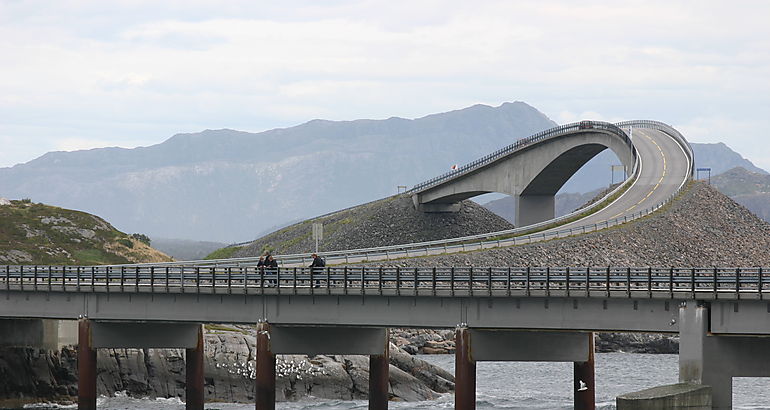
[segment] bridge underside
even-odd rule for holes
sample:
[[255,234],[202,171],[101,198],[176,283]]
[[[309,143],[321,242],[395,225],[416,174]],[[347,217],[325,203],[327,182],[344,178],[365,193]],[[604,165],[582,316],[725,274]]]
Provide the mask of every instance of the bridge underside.
[[476,170],[452,179],[444,183],[427,189],[414,195],[413,200],[417,208],[425,212],[457,212],[460,201],[486,193],[503,193],[514,197],[516,201],[516,226],[524,226],[555,218],[554,197],[561,187],[584,165],[602,151],[609,148],[618,156],[629,172],[633,166],[633,154],[630,148],[616,137],[598,132],[582,132],[561,137],[520,151]]

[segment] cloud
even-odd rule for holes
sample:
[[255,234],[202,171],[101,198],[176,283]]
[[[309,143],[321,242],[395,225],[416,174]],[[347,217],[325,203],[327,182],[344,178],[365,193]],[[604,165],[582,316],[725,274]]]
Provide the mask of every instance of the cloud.
[[[770,2],[744,1],[741,6],[715,1],[698,2],[697,6],[665,1],[589,2],[487,1],[481,3],[425,1],[402,3],[369,0],[355,1],[270,3],[238,1],[223,3],[199,1],[139,2],[118,1],[107,4],[75,1],[54,3],[45,8],[26,2],[0,2],[0,111],[8,137],[80,139],[114,145],[136,139],[160,141],[174,133],[224,127],[256,131],[317,118],[336,119],[414,117],[474,104],[524,100],[562,122],[588,117],[607,120],[649,118],[690,126],[695,135],[706,135],[699,127],[720,126],[704,120],[715,116],[744,128],[770,126],[766,113],[770,105],[770,29],[764,20],[770,13]],[[18,151],[16,162],[30,159],[27,151]],[[10,132],[7,128],[24,129],[24,133]]]

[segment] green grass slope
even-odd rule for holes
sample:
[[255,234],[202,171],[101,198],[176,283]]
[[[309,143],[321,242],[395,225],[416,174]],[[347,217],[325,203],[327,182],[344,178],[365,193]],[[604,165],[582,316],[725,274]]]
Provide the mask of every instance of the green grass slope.
[[4,201],[0,205],[0,264],[60,264],[85,265],[171,261],[170,257],[152,248],[143,242],[117,230],[104,220],[91,214],[32,202],[28,200]]

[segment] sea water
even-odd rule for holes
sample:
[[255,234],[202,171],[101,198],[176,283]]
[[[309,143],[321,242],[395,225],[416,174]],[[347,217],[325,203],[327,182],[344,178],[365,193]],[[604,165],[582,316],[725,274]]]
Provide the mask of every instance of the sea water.
[[[572,409],[572,373],[572,363],[522,362],[479,362],[477,366],[477,409]],[[615,409],[615,396],[661,385],[676,383],[678,375],[678,356],[657,354],[599,353],[596,357],[596,401],[598,409]],[[735,409],[770,409],[770,378],[733,378],[733,404]],[[144,409],[177,410],[184,409],[184,403],[177,399],[139,399],[120,394],[115,397],[99,398],[98,407],[107,410],[137,410]],[[316,400],[276,404],[277,409],[295,410],[318,409],[367,409],[367,401]],[[444,394],[434,400],[406,403],[390,402],[389,409],[421,409],[454,408],[454,395]],[[420,355],[423,359],[450,371],[454,370],[454,355]],[[254,409],[254,404],[242,404],[212,403],[206,405],[206,409],[239,410]],[[25,407],[31,409],[76,408],[76,406],[50,406],[36,405]]]

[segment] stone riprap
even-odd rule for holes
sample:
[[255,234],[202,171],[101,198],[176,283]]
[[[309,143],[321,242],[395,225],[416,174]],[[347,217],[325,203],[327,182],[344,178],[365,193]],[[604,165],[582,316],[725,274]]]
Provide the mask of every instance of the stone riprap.
[[504,219],[472,201],[463,201],[458,213],[424,213],[415,209],[410,197],[397,195],[322,217],[295,224],[261,238],[234,253],[232,257],[243,257],[260,255],[267,250],[275,254],[307,253],[314,250],[316,244],[312,238],[312,226],[316,221],[324,224],[324,238],[319,245],[319,251],[326,251],[363,248],[419,242],[458,237],[510,229],[514,226]]
[[386,263],[372,263],[368,265],[429,267],[438,266],[569,266],[575,267],[598,266],[654,266],[658,267],[677,266],[770,266],[770,225],[712,187],[702,182],[693,182],[680,198],[654,214],[626,224],[592,233],[537,243],[479,251],[403,259]]

